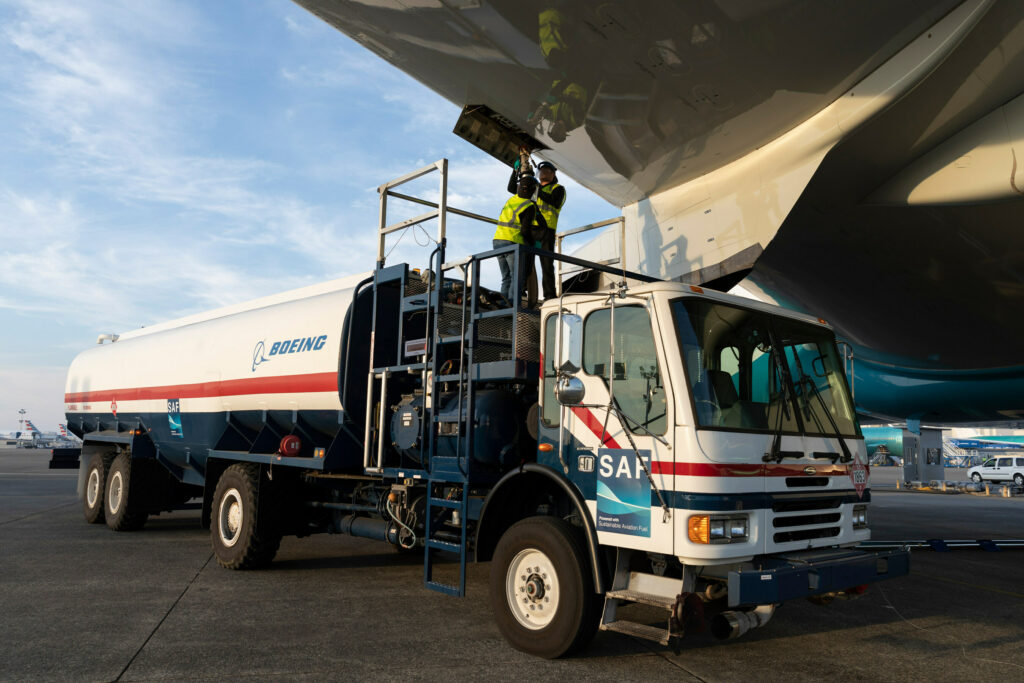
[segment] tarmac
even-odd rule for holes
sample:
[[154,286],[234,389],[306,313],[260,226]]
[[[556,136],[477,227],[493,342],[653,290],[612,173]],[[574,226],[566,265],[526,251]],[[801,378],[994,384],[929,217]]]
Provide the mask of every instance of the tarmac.
[[[767,626],[734,641],[717,641],[705,634],[685,638],[680,652],[616,633],[600,632],[586,651],[570,659],[547,661],[514,651],[500,636],[491,616],[487,596],[488,564],[470,565],[466,599],[449,598],[422,588],[422,555],[399,555],[374,542],[340,536],[285,539],[275,562],[265,571],[235,572],[221,569],[212,558],[208,532],[199,528],[198,511],[181,511],[152,518],[141,532],[121,533],[84,522],[75,491],[77,470],[47,470],[49,451],[0,450],[0,680],[111,681],[233,679],[260,680],[442,680],[789,681],[1024,680],[1024,550],[955,549],[950,552],[914,551],[910,576],[873,585],[865,596],[822,607],[802,601],[783,604]],[[890,474],[877,467],[869,516],[875,540],[942,538],[1024,538],[1024,497],[1006,499],[899,492],[883,483]]]

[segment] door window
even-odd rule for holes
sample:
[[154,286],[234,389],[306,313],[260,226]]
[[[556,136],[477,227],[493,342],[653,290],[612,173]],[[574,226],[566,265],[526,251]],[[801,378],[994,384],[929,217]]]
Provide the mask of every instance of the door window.
[[542,372],[543,376],[543,391],[542,422],[545,427],[555,427],[559,426],[560,405],[555,397],[556,375],[555,365],[557,353],[556,346],[558,314],[549,315],[545,322],[545,337]]
[[998,467],[1010,467],[1012,460],[1011,458],[998,458]]
[[[634,426],[638,424],[655,434],[664,434],[667,427],[665,389],[662,384],[654,337],[648,312],[643,306],[617,306],[596,311],[587,316],[584,327],[583,361],[584,373],[601,377],[605,384],[613,390],[615,401],[627,418],[631,432],[643,434],[645,430]],[[612,313],[614,309],[614,340],[612,326]]]

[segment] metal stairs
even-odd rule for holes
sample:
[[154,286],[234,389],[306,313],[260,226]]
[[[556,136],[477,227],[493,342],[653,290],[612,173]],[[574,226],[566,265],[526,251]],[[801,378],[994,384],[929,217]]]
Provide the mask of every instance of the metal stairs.
[[[683,635],[679,619],[683,593],[683,580],[628,570],[632,551],[620,548],[617,555],[616,568],[611,590],[606,592],[604,608],[599,629],[612,631],[657,642],[668,646],[672,640]],[[665,610],[665,628],[620,618],[618,612],[620,607],[631,604],[642,604]]]

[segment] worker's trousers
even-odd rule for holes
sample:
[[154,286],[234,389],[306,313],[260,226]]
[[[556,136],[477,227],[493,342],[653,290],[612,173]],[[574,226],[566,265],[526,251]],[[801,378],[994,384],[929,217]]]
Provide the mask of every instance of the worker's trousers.
[[[515,267],[516,251],[510,252],[496,256],[501,276],[501,295],[512,304],[513,300],[513,293],[512,280]],[[519,280],[514,290],[515,297],[521,297],[525,280],[527,275],[527,265],[525,262],[520,264]],[[492,245],[494,249],[516,245],[516,243],[508,240],[498,239],[492,239]]]

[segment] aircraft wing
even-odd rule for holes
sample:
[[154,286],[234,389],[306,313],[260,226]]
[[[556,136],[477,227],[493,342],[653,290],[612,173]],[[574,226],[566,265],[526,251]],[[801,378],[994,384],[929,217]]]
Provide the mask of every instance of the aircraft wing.
[[536,138],[560,170],[616,205],[623,206],[694,179],[760,148],[827,106],[946,13],[957,1],[941,0],[922,10],[920,4],[854,0],[832,3],[734,0],[682,3],[671,1],[594,3],[587,0],[518,2],[477,0],[296,0],[299,4],[459,106],[481,106]]

